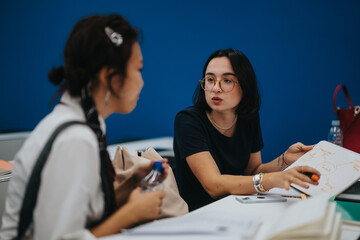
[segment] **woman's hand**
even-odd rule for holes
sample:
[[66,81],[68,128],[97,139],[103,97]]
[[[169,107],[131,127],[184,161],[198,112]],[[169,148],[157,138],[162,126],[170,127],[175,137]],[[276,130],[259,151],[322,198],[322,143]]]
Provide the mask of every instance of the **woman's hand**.
[[311,145],[307,146],[299,142],[290,146],[285,152],[283,156],[283,160],[286,165],[290,165],[307,152],[311,150],[312,150],[314,145]]
[[142,193],[140,188],[138,187],[132,191],[129,197],[127,204],[131,205],[133,209],[133,214],[138,223],[144,222],[156,219],[158,219],[161,212],[161,208],[162,200],[165,195],[165,191],[156,191],[152,192]]
[[91,230],[92,234],[96,237],[100,237],[105,236],[112,234],[117,233],[122,230],[147,221],[152,220],[159,218],[161,212],[161,208],[162,200],[166,193],[162,191],[151,192],[147,193],[142,193],[139,187],[133,190],[130,195],[127,203],[121,207],[113,214],[103,222]]
[[307,166],[298,166],[282,172],[278,172],[268,173],[263,176],[263,185],[266,189],[270,189],[275,187],[279,188],[283,188],[287,190],[289,190],[291,183],[295,184],[304,188],[309,188],[309,183],[314,185],[318,185],[318,181],[313,181],[311,178],[304,174],[305,173],[311,173],[317,175],[319,178],[321,175],[321,173],[315,169],[311,167]]
[[[152,170],[152,166],[154,162],[155,161],[152,161],[148,164],[140,165],[134,172],[132,175],[124,180],[116,187],[115,192],[117,206],[120,207],[125,204],[128,200],[130,193],[137,187],[138,187],[142,179]],[[168,167],[169,167],[167,159],[163,159],[164,176],[164,180],[167,177],[168,173]]]

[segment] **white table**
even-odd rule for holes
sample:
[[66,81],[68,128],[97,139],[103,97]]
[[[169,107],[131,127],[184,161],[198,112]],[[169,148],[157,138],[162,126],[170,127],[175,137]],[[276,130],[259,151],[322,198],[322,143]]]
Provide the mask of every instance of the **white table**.
[[[234,214],[235,213],[239,215],[239,218],[247,216],[258,216],[263,223],[259,230],[256,234],[255,239],[266,239],[266,234],[271,226],[272,220],[277,217],[284,207],[298,200],[294,198],[288,198],[287,202],[271,203],[242,204],[235,199],[236,196],[231,195],[201,208],[194,211],[190,213],[194,216],[202,213],[214,211],[220,211],[224,213]],[[216,239],[237,239],[231,236],[224,238],[224,236],[198,235],[181,235],[177,236],[173,235],[169,236],[158,236],[160,235],[152,236],[132,236],[126,235],[118,234],[100,239],[104,240],[133,239],[137,240],[144,239],[152,240],[159,239],[176,239],[174,240],[183,239],[209,240]]]
[[[269,233],[274,225],[276,219],[278,219],[284,211],[285,208],[294,203],[302,200],[295,198],[287,198],[287,202],[265,203],[243,204],[236,200],[236,196],[231,195],[217,201],[194,211],[189,213],[189,217],[211,212],[221,212],[222,215],[231,214],[236,214],[239,218],[254,217],[258,218],[262,223],[255,235],[253,239],[256,240],[260,240],[267,239]],[[239,240],[239,237],[228,235],[209,235],[193,234],[171,235],[131,235],[118,234],[107,237],[101,238],[103,240],[147,240],[172,239],[173,240],[215,240],[223,239],[230,240]],[[356,223],[355,227],[351,229],[343,225],[341,236],[341,240],[357,240],[360,234],[360,223]],[[166,222],[164,222],[165,226]]]

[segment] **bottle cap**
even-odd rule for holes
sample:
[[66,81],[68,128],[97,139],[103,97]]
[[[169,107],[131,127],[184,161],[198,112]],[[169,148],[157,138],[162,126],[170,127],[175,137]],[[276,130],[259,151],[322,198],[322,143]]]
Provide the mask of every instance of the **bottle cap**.
[[332,126],[340,126],[340,121],[338,120],[332,120]]
[[159,161],[155,161],[153,164],[153,169],[157,170],[162,173],[164,170],[163,165],[162,167],[163,162]]

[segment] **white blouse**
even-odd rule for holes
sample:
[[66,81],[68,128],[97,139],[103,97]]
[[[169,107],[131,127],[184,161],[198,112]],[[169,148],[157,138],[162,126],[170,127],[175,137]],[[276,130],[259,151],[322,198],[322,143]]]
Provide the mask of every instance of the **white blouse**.
[[[99,148],[96,136],[89,126],[75,125],[67,128],[61,132],[55,140],[41,176],[41,183],[36,205],[33,216],[33,225],[25,235],[25,239],[49,240],[66,239],[96,239],[85,227],[88,223],[101,219],[104,208],[104,200],[101,185]],[[58,104],[51,113],[41,121],[31,134],[15,157],[15,162],[11,180],[9,186],[5,206],[5,210],[2,220],[2,227],[0,231],[0,240],[11,239],[16,235],[20,209],[27,182],[39,154],[46,142],[57,126],[65,122],[73,120],[85,121],[85,117],[78,98],[72,98],[68,93],[64,93],[61,100],[62,104]],[[103,119],[99,117],[102,130],[105,134],[105,124]]]

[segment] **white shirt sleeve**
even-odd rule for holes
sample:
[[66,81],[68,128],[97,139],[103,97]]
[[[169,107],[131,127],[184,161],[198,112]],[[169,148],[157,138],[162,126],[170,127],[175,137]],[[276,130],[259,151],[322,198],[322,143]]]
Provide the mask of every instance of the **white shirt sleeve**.
[[37,204],[34,211],[34,239],[54,240],[63,239],[96,239],[85,227],[90,218],[98,219],[102,216],[103,208],[103,196],[101,188],[99,148],[94,140],[95,136],[90,129],[84,131],[85,126],[77,126],[76,128],[71,127],[60,134],[54,143],[50,154],[42,173],[41,185],[38,196]]

